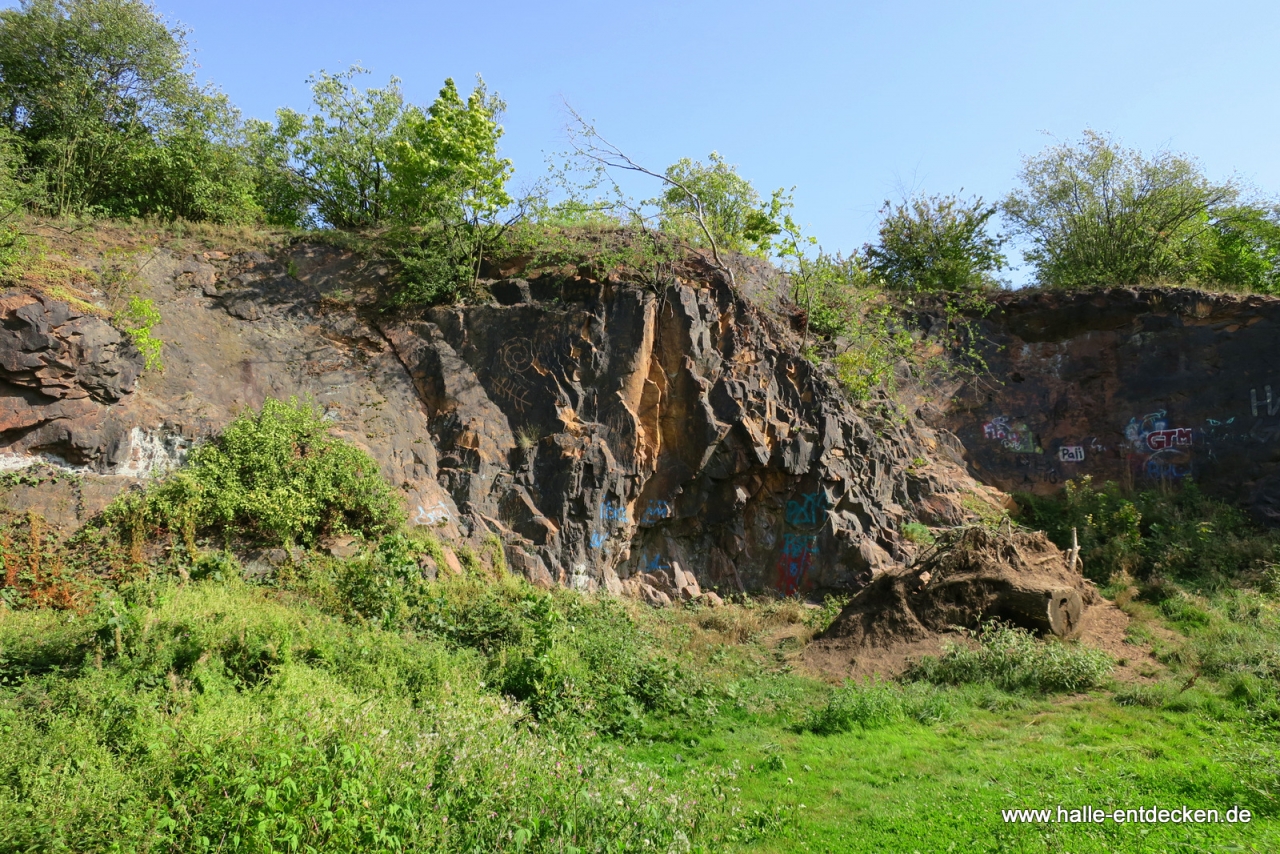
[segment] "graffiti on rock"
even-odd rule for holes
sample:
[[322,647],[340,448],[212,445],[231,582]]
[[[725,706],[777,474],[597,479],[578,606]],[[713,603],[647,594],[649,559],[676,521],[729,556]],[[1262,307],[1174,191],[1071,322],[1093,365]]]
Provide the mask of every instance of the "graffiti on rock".
[[416,525],[426,526],[430,525],[447,524],[450,520],[450,515],[445,505],[441,502],[438,502],[430,508],[426,508],[421,505],[418,506],[416,515],[414,521]]
[[1146,434],[1145,440],[1148,447],[1154,451],[1160,451],[1170,448],[1191,446],[1193,439],[1193,431],[1189,428],[1178,428],[1174,429],[1158,430]]
[[1006,449],[1016,453],[1043,453],[1042,449],[1037,444],[1033,433],[1024,420],[1014,421],[1012,416],[995,416],[991,421],[984,423],[983,428],[984,436],[990,440],[999,441]]
[[642,524],[651,525],[659,521],[674,517],[674,511],[670,503],[666,501],[656,500],[650,500],[647,505],[642,517]]
[[608,539],[607,534],[599,531],[592,531],[590,538],[590,544],[591,548],[596,549],[600,548]]
[[511,371],[518,374],[524,374],[531,366],[534,359],[533,347],[527,338],[518,337],[513,339],[503,346],[501,353],[502,360],[505,366]]
[[1131,472],[1136,475],[1155,480],[1168,480],[1181,479],[1190,475],[1192,470],[1191,448],[1194,440],[1194,431],[1190,428],[1171,428],[1165,410],[1159,410],[1143,416],[1131,418],[1123,431],[1132,451],[1127,456]]
[[528,396],[528,389],[513,379],[506,377],[499,377],[494,382],[494,392],[509,402],[520,413],[526,412],[528,407],[531,403]]
[[671,564],[665,560],[664,556],[660,554],[654,555],[647,555],[641,560],[642,571],[650,573],[655,573],[661,571],[667,571],[671,569]]
[[791,499],[787,501],[785,513],[786,522],[794,527],[809,528],[818,527],[825,523],[827,515],[828,503],[825,493],[820,490],[815,492],[802,494],[800,500]]
[[811,535],[796,535],[786,534],[776,565],[776,588],[782,596],[794,595],[799,591],[813,567],[817,550],[816,537]]
[[[1274,400],[1271,385],[1265,385],[1265,408],[1267,416],[1273,416],[1280,412],[1280,400]],[[1251,411],[1254,418],[1259,416],[1260,402],[1258,398],[1257,388],[1250,389],[1250,395]]]
[[1059,448],[1059,461],[1064,462],[1079,463],[1085,461],[1085,450],[1083,446],[1075,445],[1063,446]]
[[627,509],[625,505],[612,501],[603,501],[599,506],[599,518],[604,521],[610,521],[626,523],[628,519]]

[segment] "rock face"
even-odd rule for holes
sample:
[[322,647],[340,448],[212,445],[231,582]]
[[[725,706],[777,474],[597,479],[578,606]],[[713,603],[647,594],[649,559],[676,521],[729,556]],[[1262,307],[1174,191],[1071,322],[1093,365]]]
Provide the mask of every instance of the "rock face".
[[[166,371],[137,378],[142,358],[109,325],[48,301],[11,293],[3,348],[4,412],[14,412],[2,449],[12,455],[46,454],[83,468],[92,483],[118,484],[179,461],[189,446],[220,429],[242,408],[272,398],[311,398],[341,435],[368,449],[404,496],[412,523],[442,527],[448,537],[502,537],[510,565],[536,583],[640,595],[656,603],[768,588],[785,593],[860,586],[881,570],[911,559],[914,547],[898,534],[906,520],[956,525],[996,497],[963,472],[960,445],[944,431],[857,415],[836,387],[796,352],[796,343],[773,317],[744,299],[709,268],[691,269],[661,287],[557,273],[492,282],[493,302],[389,318],[371,306],[385,272],[335,248],[302,245],[279,256],[156,253],[145,267],[143,287],[164,318],[153,333],[163,340]],[[57,424],[57,442],[40,431]]]
[[145,360],[131,342],[100,317],[73,309],[68,303],[17,292],[0,299],[0,432],[11,451],[42,452],[75,464],[83,464],[96,447],[110,454],[124,439],[119,426],[106,416],[111,405],[133,391]]
[[1044,493],[1058,489],[1067,479],[1085,476],[1143,486],[1193,479],[1212,493],[1248,506],[1263,520],[1280,523],[1280,300],[1259,296],[1214,295],[1192,290],[1149,288],[1070,293],[1011,293],[999,299],[995,310],[980,323],[991,343],[985,353],[994,381],[962,390],[931,412],[930,422],[953,432],[963,442],[970,471],[977,478],[1004,489]]
[[900,524],[921,515],[932,521],[960,522],[964,491],[977,488],[950,465],[924,463],[942,444],[932,432],[884,422],[874,427],[850,409],[839,391],[792,350],[771,320],[708,271],[701,278],[654,289],[559,275],[499,282],[492,291],[508,304],[432,309],[423,318],[383,324],[383,331],[410,373],[426,409],[439,460],[439,479],[463,514],[515,543],[513,562],[534,579],[588,589],[628,590],[656,603],[700,596],[704,587],[733,591],[771,588],[784,593],[859,586],[878,570],[908,558],[912,549],[898,535]]

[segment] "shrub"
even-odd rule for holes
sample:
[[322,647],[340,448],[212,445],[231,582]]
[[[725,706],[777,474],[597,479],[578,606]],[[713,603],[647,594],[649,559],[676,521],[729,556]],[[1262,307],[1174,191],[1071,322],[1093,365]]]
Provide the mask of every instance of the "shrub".
[[1060,499],[1019,494],[1023,523],[1043,529],[1060,548],[1070,547],[1073,527],[1078,532],[1084,575],[1103,584],[1115,573],[1125,573],[1141,579],[1163,576],[1186,580],[1230,579],[1272,557],[1280,539],[1251,522],[1240,509],[1203,494],[1195,483],[1188,483],[1176,490],[1150,490],[1129,494],[1110,481],[1096,488],[1089,477],[1068,482]]
[[1214,184],[1207,179],[1199,165],[1187,157],[1164,151],[1150,158],[1121,146],[1107,136],[1087,129],[1080,143],[1053,145],[1037,156],[1025,158],[1020,176],[1023,186],[1004,200],[1004,213],[1031,245],[1024,257],[1035,267],[1038,282],[1049,286],[1124,285],[1163,279],[1182,281],[1195,277],[1202,269],[1206,239],[1213,234],[1208,225],[1215,214],[1235,201],[1239,189],[1232,183]]
[[1001,251],[1007,238],[987,233],[988,222],[996,215],[999,206],[985,204],[980,197],[967,201],[950,196],[917,196],[893,206],[887,201],[882,209],[878,243],[865,247],[870,271],[889,289],[908,292],[927,292],[981,290],[1000,286],[996,274],[1008,265]]
[[181,534],[193,556],[195,532],[213,530],[273,544],[301,543],[311,545],[325,533],[349,532],[375,536],[392,531],[404,517],[399,499],[381,476],[375,461],[366,453],[329,433],[328,425],[309,404],[268,400],[258,412],[246,412],[229,424],[220,436],[194,450],[182,469],[145,489],[116,500],[105,513],[106,519],[134,541],[156,527]]
[[125,309],[117,313],[116,319],[127,333],[134,344],[145,357],[145,369],[150,370],[163,370],[162,350],[163,342],[152,334],[153,327],[161,321],[161,317],[152,300],[132,296]]
[[949,643],[940,657],[925,656],[908,670],[907,678],[916,681],[955,685],[975,683],[989,683],[1008,691],[1047,692],[1073,692],[1086,690],[1099,685],[1112,669],[1112,660],[1107,654],[1078,644],[1051,639],[1039,640],[1026,630],[992,621],[972,635],[978,643],[976,648]]

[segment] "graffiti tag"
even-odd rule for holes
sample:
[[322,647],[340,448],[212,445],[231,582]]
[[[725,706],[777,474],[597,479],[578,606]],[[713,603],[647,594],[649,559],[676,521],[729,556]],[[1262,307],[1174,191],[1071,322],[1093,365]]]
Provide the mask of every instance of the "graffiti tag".
[[781,595],[788,596],[797,593],[814,565],[814,557],[817,552],[816,537],[810,536],[786,534],[784,538],[784,544],[776,564],[776,586]]
[[445,505],[441,502],[438,502],[428,509],[420,505],[417,507],[418,512],[414,519],[416,525],[436,525],[442,523],[448,523],[450,519],[450,515]]
[[628,522],[627,509],[625,505],[611,501],[604,501],[599,506],[599,518],[605,521],[624,522]]
[[1145,436],[1146,444],[1151,450],[1158,451],[1177,446],[1191,446],[1193,439],[1193,431],[1189,428],[1178,428],[1152,431]]
[[1042,449],[1036,444],[1034,435],[1025,421],[1013,421],[1011,416],[998,416],[983,425],[984,436],[988,439],[998,441],[1007,449],[1015,453],[1043,453]]
[[826,521],[827,501],[824,491],[802,494],[799,501],[792,499],[787,502],[785,516],[787,523],[799,527],[814,527],[822,524]]
[[666,501],[656,500],[650,500],[647,505],[642,517],[642,524],[650,525],[662,520],[670,518],[674,516],[674,512],[670,503]]
[[1085,458],[1085,450],[1083,446],[1062,446],[1059,450],[1059,460],[1062,462],[1072,462],[1074,463],[1083,462]]
[[600,548],[608,539],[607,534],[597,531],[592,531],[590,538],[590,544],[591,548]]
[[[1273,401],[1273,394],[1271,385],[1265,385],[1264,388],[1266,397],[1265,400],[1266,414],[1271,417],[1280,412],[1280,400]],[[1259,413],[1259,402],[1256,388],[1250,390],[1251,410],[1253,417],[1258,417]]]

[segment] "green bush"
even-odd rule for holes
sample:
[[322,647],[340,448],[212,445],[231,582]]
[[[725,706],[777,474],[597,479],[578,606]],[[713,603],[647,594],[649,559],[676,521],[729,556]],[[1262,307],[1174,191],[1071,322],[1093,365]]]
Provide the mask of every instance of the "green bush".
[[1104,584],[1116,573],[1126,573],[1140,580],[1160,576],[1184,580],[1231,579],[1274,556],[1280,537],[1255,525],[1240,509],[1206,495],[1192,482],[1175,489],[1161,489],[1128,493],[1113,482],[1097,487],[1087,478],[1068,482],[1061,497],[1018,496],[1023,524],[1043,529],[1061,549],[1070,547],[1073,527],[1077,532],[1085,576]]
[[1007,691],[1040,692],[1079,692],[1099,685],[1112,670],[1113,661],[1106,653],[1077,644],[1050,639],[1039,640],[1026,630],[990,621],[974,634],[977,648],[950,643],[939,657],[927,656],[911,666],[906,675],[910,680],[949,685],[988,683]]
[[181,534],[194,553],[194,534],[199,531],[218,531],[250,540],[276,544],[314,544],[322,534],[348,532],[374,537],[393,531],[404,518],[399,498],[381,476],[377,464],[367,453],[331,435],[323,418],[309,404],[267,400],[259,412],[246,412],[230,423],[220,436],[196,448],[181,470],[137,492],[118,498],[105,512],[106,519],[133,541],[158,528]]
[[523,725],[524,707],[486,688],[482,665],[470,651],[452,651],[443,642],[342,623],[296,601],[287,604],[239,581],[147,584],[104,597],[94,615],[70,618],[36,610],[0,619],[0,728],[0,850],[256,851],[317,850],[344,852],[423,850],[522,851],[687,850],[688,840],[713,839],[727,826],[731,777],[726,771],[693,772],[675,784],[619,759],[615,750],[566,743]]

